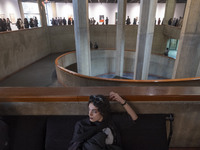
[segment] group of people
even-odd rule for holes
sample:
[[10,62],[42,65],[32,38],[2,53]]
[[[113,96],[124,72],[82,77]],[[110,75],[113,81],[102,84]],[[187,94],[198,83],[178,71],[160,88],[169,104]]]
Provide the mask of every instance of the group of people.
[[27,18],[24,18],[24,23],[21,18],[18,18],[16,24],[16,25],[19,30],[22,29],[28,29],[29,27],[33,28],[34,27],[38,27],[38,20],[36,16],[33,20],[33,18],[30,18],[29,22]]
[[51,22],[52,26],[65,25],[74,25],[74,19],[70,17],[69,17],[67,21],[65,17],[64,18],[60,17],[54,17],[56,18],[52,18]]
[[[128,16],[126,20],[126,25],[130,25],[131,23],[129,16]],[[137,25],[138,19],[138,17],[137,17],[133,19],[133,25]]]
[[[95,21],[97,20],[93,19],[95,18],[93,17],[89,19],[89,24],[92,25],[99,25],[99,23]],[[107,16],[104,22],[104,19],[101,25],[108,25],[109,21],[109,20]]]
[[180,18],[170,18],[168,22],[168,25],[170,25],[178,27],[182,27],[183,21],[183,17],[178,17]]
[[0,32],[11,31],[12,30],[10,24],[11,22],[9,18],[5,19],[6,18],[1,19],[3,18],[0,18]]

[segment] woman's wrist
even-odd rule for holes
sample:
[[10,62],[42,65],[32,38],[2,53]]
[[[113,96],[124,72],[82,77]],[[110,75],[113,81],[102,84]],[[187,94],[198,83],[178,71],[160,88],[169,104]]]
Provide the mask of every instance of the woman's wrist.
[[127,101],[125,99],[124,102],[120,104],[123,106],[127,104]]

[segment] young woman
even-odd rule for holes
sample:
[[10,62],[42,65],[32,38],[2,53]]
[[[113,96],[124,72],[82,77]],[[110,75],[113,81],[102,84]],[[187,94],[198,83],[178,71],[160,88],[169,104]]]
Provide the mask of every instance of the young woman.
[[[88,118],[82,120],[77,122],[75,126],[75,129],[73,137],[68,150],[121,150],[120,143],[120,136],[117,129],[117,126],[112,117],[112,115],[110,115],[110,105],[109,100],[105,97],[101,95],[97,95],[95,96],[91,95],[88,103],[89,113]],[[135,121],[138,117],[134,110],[129,106],[127,102],[116,93],[112,92],[110,92],[109,99],[115,101],[119,102],[122,105],[129,115],[131,120]]]

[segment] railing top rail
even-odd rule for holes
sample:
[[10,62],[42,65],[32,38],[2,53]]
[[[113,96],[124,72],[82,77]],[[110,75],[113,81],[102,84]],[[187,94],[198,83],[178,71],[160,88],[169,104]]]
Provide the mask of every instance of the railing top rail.
[[0,102],[69,102],[88,101],[90,95],[94,95],[101,94],[107,96],[108,96],[110,91],[113,91],[118,93],[127,100],[130,101],[200,101],[200,87],[174,87],[170,86],[166,87],[152,86],[134,87],[130,87],[127,86],[123,87],[53,87],[49,88],[47,87],[21,88],[23,87],[17,88],[7,88],[9,87],[4,88],[0,88]]

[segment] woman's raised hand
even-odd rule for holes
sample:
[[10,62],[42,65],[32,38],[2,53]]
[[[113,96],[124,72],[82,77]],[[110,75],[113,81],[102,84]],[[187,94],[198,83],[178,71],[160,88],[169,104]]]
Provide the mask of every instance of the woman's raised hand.
[[110,100],[116,101],[120,103],[120,104],[124,104],[125,102],[125,100],[119,96],[119,94],[114,92],[110,92],[109,97]]

